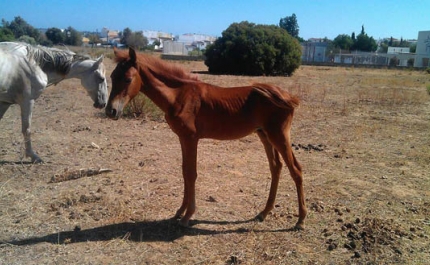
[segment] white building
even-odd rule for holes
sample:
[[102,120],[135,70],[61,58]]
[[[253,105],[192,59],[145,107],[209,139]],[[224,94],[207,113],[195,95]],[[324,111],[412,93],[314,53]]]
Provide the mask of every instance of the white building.
[[388,47],[387,54],[397,54],[410,53],[410,47]]
[[158,31],[147,30],[143,30],[142,32],[144,37],[146,37],[148,40],[148,45],[152,45],[152,44],[157,41],[161,44],[159,45],[160,46],[156,45],[155,49],[162,49],[164,46],[164,42],[173,40],[173,36],[172,34]]
[[103,43],[101,44],[111,45],[115,45],[119,44],[120,41],[119,36],[119,30],[114,30],[104,27],[99,34],[100,40]]
[[328,46],[328,42],[324,42],[314,41],[316,39],[310,39],[310,41],[301,44],[302,52],[302,61],[305,62],[324,62],[327,60],[326,55],[326,50]]
[[175,37],[177,42],[182,42],[195,47],[201,50],[206,48],[208,45],[213,43],[216,39],[216,37],[211,36],[203,34],[192,34],[188,33],[190,34],[183,34]]
[[421,31],[418,33],[418,37],[416,50],[416,54],[414,62],[414,67],[426,67],[430,66],[430,31]]
[[184,43],[180,42],[170,41],[165,41],[164,44],[163,50],[163,54],[176,55],[188,55],[188,51],[189,52],[186,48]]
[[163,51],[164,55],[165,54],[188,55],[190,51],[197,50],[201,50],[205,49],[208,45],[213,43],[217,38],[212,36],[201,34],[183,34],[176,36],[174,41],[166,42]]
[[[397,62],[397,66],[401,66],[405,67],[408,66],[408,61],[409,61],[411,57],[410,52],[410,47],[388,47],[387,54],[388,55],[394,55],[394,57],[387,56],[387,58],[389,58],[392,60],[396,60]],[[391,61],[387,60],[388,63]]]
[[100,38],[106,38],[107,40],[111,39],[116,38],[119,36],[119,31],[117,30],[107,29],[109,28],[104,27],[99,34]]

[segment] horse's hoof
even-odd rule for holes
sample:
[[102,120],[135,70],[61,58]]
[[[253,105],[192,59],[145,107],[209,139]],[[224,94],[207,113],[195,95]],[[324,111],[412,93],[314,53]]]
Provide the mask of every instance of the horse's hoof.
[[294,227],[293,229],[296,231],[303,231],[304,229],[304,224],[301,224],[297,223]]
[[255,217],[256,222],[257,221],[262,222],[265,220],[265,216],[261,213],[259,214]]
[[178,215],[180,216],[176,215],[172,217],[171,220],[180,220],[182,216]]
[[31,163],[35,164],[39,164],[44,162],[43,161],[37,154],[32,151],[27,152],[27,150],[25,156],[25,157],[29,157],[31,159]]
[[38,157],[34,157],[36,158],[32,158],[31,162],[34,164],[42,164],[43,162],[43,160]]
[[182,211],[177,211],[176,213],[172,218],[172,220],[176,220],[182,222],[182,221],[184,217],[184,215]]

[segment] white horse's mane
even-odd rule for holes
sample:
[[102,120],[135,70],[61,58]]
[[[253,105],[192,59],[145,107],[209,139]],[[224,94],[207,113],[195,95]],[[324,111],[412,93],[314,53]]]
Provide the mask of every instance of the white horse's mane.
[[56,72],[65,76],[70,70],[71,65],[73,62],[86,60],[91,59],[90,56],[77,54],[69,50],[63,50],[55,48],[51,48],[38,45],[39,46],[35,46],[25,43],[17,43],[17,49],[24,47],[27,51],[27,58],[30,60],[34,60],[41,68],[45,72]]

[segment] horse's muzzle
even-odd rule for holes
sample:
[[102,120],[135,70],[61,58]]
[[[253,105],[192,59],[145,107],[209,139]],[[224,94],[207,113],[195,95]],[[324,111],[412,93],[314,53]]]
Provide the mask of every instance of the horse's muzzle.
[[96,102],[92,105],[96,108],[101,109],[105,107],[106,105],[106,103],[102,103]]
[[116,119],[115,120],[119,118],[117,115],[117,110],[111,107],[112,106],[107,106],[105,110],[106,115],[110,118],[112,119]]

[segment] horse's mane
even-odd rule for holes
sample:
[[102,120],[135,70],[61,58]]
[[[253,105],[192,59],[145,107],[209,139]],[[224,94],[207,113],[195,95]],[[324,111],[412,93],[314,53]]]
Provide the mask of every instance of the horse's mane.
[[50,48],[38,45],[39,46],[33,46],[29,44],[23,43],[19,43],[27,48],[27,58],[33,60],[41,67],[44,72],[52,72],[54,71],[64,75],[66,75],[69,71],[73,62],[85,60],[91,58],[86,55],[80,55],[73,52],[69,50],[63,50],[55,48]]
[[[145,54],[141,53],[136,53],[137,57],[137,62],[140,67],[145,67],[149,69],[153,72],[158,74],[178,80],[185,80],[196,81],[198,80],[198,76],[190,73],[186,71],[181,67],[169,62],[167,62],[158,57]],[[128,52],[121,51],[116,54],[116,63],[129,59]]]

